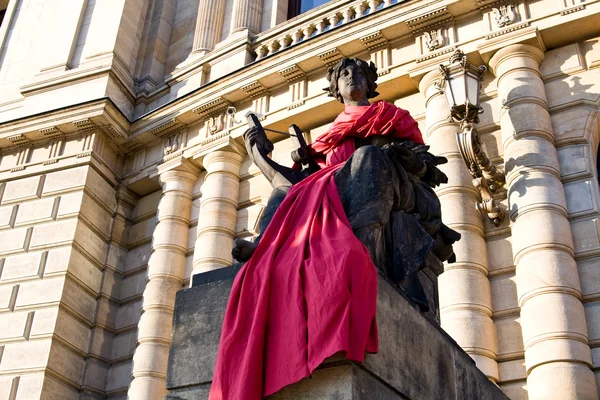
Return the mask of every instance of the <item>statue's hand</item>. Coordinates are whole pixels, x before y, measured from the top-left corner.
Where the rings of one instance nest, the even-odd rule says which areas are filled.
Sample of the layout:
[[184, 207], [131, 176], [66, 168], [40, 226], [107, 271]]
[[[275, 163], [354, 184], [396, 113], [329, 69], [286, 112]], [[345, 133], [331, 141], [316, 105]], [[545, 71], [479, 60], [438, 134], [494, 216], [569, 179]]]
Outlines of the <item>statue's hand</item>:
[[265, 153], [269, 153], [273, 151], [274, 147], [272, 143], [268, 139], [265, 134], [264, 130], [259, 127], [252, 127], [247, 129], [243, 135], [247, 150], [251, 154], [251, 150], [255, 145], [260, 150], [264, 151]]

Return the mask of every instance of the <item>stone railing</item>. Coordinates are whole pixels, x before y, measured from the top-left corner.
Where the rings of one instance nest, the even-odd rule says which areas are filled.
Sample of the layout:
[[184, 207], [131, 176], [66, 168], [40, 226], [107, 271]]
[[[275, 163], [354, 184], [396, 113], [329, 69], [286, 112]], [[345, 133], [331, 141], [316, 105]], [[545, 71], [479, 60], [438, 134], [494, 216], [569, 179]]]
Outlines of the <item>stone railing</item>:
[[290, 21], [273, 29], [266, 31], [257, 36], [254, 47], [254, 52], [258, 60], [299, 43], [365, 16], [370, 15], [394, 4], [402, 2], [402, 0], [355, 0], [353, 1], [342, 1], [334, 2], [325, 7], [319, 7], [312, 12]]

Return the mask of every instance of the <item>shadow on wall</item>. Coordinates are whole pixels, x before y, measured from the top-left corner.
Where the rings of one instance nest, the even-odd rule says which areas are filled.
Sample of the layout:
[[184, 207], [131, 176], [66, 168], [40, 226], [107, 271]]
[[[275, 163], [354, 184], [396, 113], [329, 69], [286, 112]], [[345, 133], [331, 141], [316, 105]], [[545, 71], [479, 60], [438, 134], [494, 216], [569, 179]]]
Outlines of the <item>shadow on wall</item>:
[[[557, 50], [553, 61], [560, 65], [560, 71], [568, 71], [569, 67], [566, 63], [572, 63], [573, 56], [579, 56], [582, 70], [577, 72], [581, 75], [568, 76], [568, 72], [561, 73], [557, 78], [552, 78], [545, 82], [547, 100], [550, 107], [579, 100], [586, 102], [587, 109], [593, 102], [597, 108], [600, 94], [591, 90], [595, 85], [582, 75], [590, 71], [585, 63], [586, 52], [577, 54], [573, 52]], [[526, 128], [527, 136], [538, 141], [540, 136], [552, 135], [551, 141], [559, 141], [557, 148], [578, 144], [590, 143], [594, 155], [598, 148], [598, 139], [586, 133], [586, 121], [570, 121], [568, 114], [561, 119], [566, 123], [554, 126], [544, 127], [536, 124], [536, 118], [518, 107], [509, 109], [508, 113], [514, 125]], [[509, 202], [509, 214], [512, 221], [518, 212], [519, 205], [518, 199], [522, 197], [529, 191], [547, 184], [546, 179], [538, 178], [525, 170], [519, 172], [520, 175], [512, 185], [508, 194]], [[529, 148], [541, 151], [528, 153], [515, 158], [505, 160], [505, 171], [507, 176], [518, 170], [542, 165], [551, 166], [555, 165], [555, 155], [543, 151], [543, 147], [533, 145]], [[508, 95], [506, 101], [508, 102], [522, 95], [516, 86]], [[560, 132], [570, 133], [571, 139], [568, 143], [561, 143]], [[595, 40], [584, 43], [585, 50], [590, 51], [599, 40]], [[521, 77], [515, 79], [525, 85], [530, 83], [527, 78]], [[572, 132], [582, 131], [578, 137], [573, 137]], [[592, 156], [588, 162], [596, 163], [596, 157]], [[574, 110], [579, 107], [575, 105], [572, 109], [566, 109], [566, 111]], [[523, 123], [523, 119], [527, 119], [529, 122]], [[598, 180], [598, 172], [594, 172]], [[556, 114], [564, 112], [560, 110]], [[550, 128], [551, 132], [545, 132]]]

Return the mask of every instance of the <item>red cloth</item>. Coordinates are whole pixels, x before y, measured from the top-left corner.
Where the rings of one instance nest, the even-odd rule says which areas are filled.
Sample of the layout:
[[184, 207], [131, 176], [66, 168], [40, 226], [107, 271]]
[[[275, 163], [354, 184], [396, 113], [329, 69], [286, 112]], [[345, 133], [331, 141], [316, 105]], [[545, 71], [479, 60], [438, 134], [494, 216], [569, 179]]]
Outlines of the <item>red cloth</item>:
[[[384, 102], [362, 107], [348, 107], [328, 131], [313, 146], [314, 151], [327, 157], [328, 165], [291, 188], [265, 232], [253, 256], [241, 269], [234, 281], [224, 320], [214, 377], [209, 400], [259, 400], [309, 375], [326, 358], [342, 350], [348, 359], [362, 361], [366, 352], [376, 352], [378, 347], [376, 321], [377, 273], [366, 248], [355, 236], [346, 217], [334, 180], [334, 174], [354, 151], [353, 137], [367, 137], [379, 133], [422, 140], [415, 122], [406, 112]], [[399, 127], [412, 127], [412, 130], [398, 131]]]

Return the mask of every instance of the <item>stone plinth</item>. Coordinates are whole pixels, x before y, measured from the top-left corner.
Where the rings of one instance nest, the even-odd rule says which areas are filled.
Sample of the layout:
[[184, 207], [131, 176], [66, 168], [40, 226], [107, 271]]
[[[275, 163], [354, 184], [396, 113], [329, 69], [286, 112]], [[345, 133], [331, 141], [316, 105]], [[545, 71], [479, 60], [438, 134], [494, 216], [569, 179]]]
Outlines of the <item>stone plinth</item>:
[[[503, 393], [477, 369], [474, 362], [452, 339], [433, 322], [424, 316], [406, 299], [382, 278], [380, 277], [377, 314], [380, 346], [378, 355], [367, 355], [364, 364], [350, 362], [338, 355], [329, 358], [313, 374], [312, 379], [305, 379], [269, 397], [274, 400], [291, 399], [371, 399], [390, 400], [402, 399], [427, 400], [508, 399]], [[198, 275], [194, 283], [198, 285], [177, 293], [172, 340], [167, 377], [167, 388], [171, 391], [164, 399], [198, 400], [207, 398], [217, 353], [222, 321], [231, 287], [234, 270], [230, 268]]]

